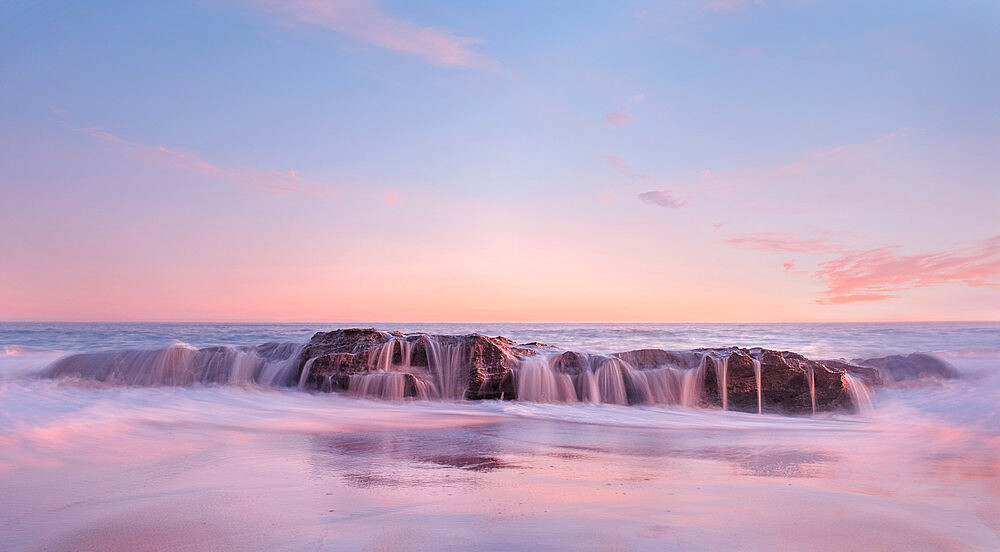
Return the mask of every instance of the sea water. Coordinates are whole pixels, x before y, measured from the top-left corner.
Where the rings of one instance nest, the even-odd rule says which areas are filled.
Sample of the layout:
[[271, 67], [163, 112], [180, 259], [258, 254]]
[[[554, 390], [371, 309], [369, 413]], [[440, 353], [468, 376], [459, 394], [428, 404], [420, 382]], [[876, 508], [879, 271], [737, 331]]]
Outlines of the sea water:
[[[0, 332], [0, 550], [996, 550], [1000, 545], [1000, 324], [105, 324], [1, 323]], [[45, 379], [36, 375], [52, 361], [73, 352], [160, 348], [169, 345], [245, 347], [271, 342], [304, 344], [314, 332], [354, 326], [440, 334], [484, 333], [599, 354], [642, 348], [757, 347], [794, 351], [812, 358], [861, 358], [929, 351], [955, 366], [961, 377], [905, 382], [875, 389], [869, 413], [788, 417], [692, 408], [485, 401], [377, 401], [263, 385], [115, 386], [79, 379]]]

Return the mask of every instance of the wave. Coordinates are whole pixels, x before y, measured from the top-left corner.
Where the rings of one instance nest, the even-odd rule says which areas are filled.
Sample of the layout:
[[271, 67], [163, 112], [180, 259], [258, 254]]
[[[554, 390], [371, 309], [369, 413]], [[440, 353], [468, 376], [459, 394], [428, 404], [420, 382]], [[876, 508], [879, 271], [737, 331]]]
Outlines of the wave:
[[0, 349], [0, 356], [15, 356], [22, 355], [29, 352], [27, 348], [16, 345], [3, 345]]
[[200, 384], [256, 384], [272, 386], [290, 385], [295, 380], [301, 367], [298, 360], [304, 345], [293, 343], [272, 343], [248, 347], [214, 347], [197, 349], [182, 342], [165, 348], [153, 350], [128, 350], [74, 354], [56, 361], [41, 372], [45, 378], [76, 377], [112, 384], [144, 386], [159, 385], [184, 386]]

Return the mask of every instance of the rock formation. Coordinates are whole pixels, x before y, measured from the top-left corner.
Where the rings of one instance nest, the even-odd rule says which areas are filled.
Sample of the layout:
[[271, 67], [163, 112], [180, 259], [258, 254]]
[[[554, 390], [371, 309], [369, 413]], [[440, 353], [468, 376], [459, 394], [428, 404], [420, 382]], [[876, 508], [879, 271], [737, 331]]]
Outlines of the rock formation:
[[[605, 355], [592, 355], [571, 351], [560, 352], [549, 346], [537, 343], [518, 345], [504, 337], [488, 337], [477, 334], [458, 336], [439, 336], [380, 332], [373, 329], [352, 329], [316, 333], [303, 351], [301, 387], [325, 391], [349, 391], [357, 395], [384, 398], [518, 399], [551, 402], [581, 401], [627, 404], [673, 404], [754, 412], [797, 413], [859, 409], [851, 384], [866, 386], [881, 384], [882, 378], [872, 361], [861, 364], [838, 360], [814, 361], [793, 352], [736, 348], [671, 351], [648, 349]], [[397, 381], [392, 388], [351, 385], [379, 374], [392, 374]], [[531, 382], [524, 360], [531, 357]]]
[[56, 361], [42, 373], [48, 377], [75, 377], [121, 385], [250, 384], [297, 387], [324, 392], [346, 392], [359, 397], [400, 400], [409, 398], [455, 400], [499, 399], [544, 402], [582, 402], [627, 405], [668, 405], [765, 413], [797, 414], [830, 411], [859, 411], [871, 406], [871, 387], [903, 381], [916, 385], [924, 379], [958, 377], [952, 366], [931, 355], [916, 354], [861, 360], [812, 360], [793, 352], [754, 348], [717, 348], [682, 351], [643, 349], [604, 355], [564, 350], [534, 342], [520, 345], [502, 336], [409, 334], [363, 329], [345, 329], [316, 333], [307, 344], [273, 343], [250, 347], [211, 347], [198, 350], [182, 344], [151, 351], [133, 350], [75, 354]]

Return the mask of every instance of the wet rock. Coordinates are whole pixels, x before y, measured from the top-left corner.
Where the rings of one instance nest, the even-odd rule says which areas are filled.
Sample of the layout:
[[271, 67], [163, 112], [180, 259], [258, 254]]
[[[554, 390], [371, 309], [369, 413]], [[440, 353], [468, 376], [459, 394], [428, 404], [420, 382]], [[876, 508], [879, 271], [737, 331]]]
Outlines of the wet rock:
[[545, 344], [535, 341], [532, 342], [524, 343], [518, 345], [519, 347], [536, 349], [551, 350], [556, 350], [559, 348], [549, 345]]
[[907, 355], [895, 355], [879, 358], [853, 361], [856, 364], [876, 369], [886, 382], [898, 382], [925, 378], [948, 379], [958, 378], [958, 372], [948, 363], [930, 354], [915, 353]]
[[[504, 337], [489, 337], [477, 334], [459, 336], [388, 333], [370, 329], [347, 329], [316, 333], [303, 351], [301, 361], [303, 368], [309, 370], [304, 381], [306, 387], [323, 391], [336, 391], [349, 389], [350, 376], [387, 368], [408, 374], [406, 396], [414, 396], [421, 384], [432, 385], [435, 392], [448, 398], [487, 399], [515, 399], [516, 395], [513, 371], [519, 359], [529, 355], [538, 354], [535, 350], [516, 346], [514, 342]], [[443, 377], [463, 387], [456, 397], [448, 397], [441, 374], [433, 374], [433, 370], [444, 366], [462, 371], [457, 374], [448, 374]]]
[[[679, 351], [644, 349], [617, 353], [609, 357], [569, 351], [555, 353], [551, 347], [535, 342], [519, 345], [506, 338], [473, 334], [457, 336], [388, 333], [370, 329], [350, 329], [316, 334], [305, 349], [301, 361], [311, 369], [305, 380], [310, 388], [329, 391], [348, 390], [352, 376], [387, 368], [407, 374], [406, 396], [420, 396], [420, 389], [434, 389], [431, 395], [472, 400], [517, 398], [516, 375], [520, 360], [531, 355], [545, 354], [552, 371], [572, 377], [579, 396], [581, 377], [610, 361], [623, 362], [623, 384], [628, 404], [650, 403], [652, 394], [644, 386], [655, 380], [653, 374], [671, 370], [675, 389], [684, 384], [695, 388], [675, 392], [676, 396], [688, 392], [684, 405], [707, 407], [739, 411], [790, 414], [857, 410], [847, 378], [855, 378], [868, 386], [914, 377], [953, 377], [954, 369], [933, 356], [919, 354], [858, 361], [831, 360], [815, 361], [793, 352], [762, 349], [720, 348]], [[444, 393], [440, 365], [447, 363], [459, 372], [450, 376], [459, 389]], [[755, 361], [760, 362], [760, 400]]]
[[848, 373], [860, 379], [866, 386], [875, 386], [884, 384], [885, 381], [878, 369], [868, 366], [863, 366], [855, 363], [842, 360], [824, 360], [818, 361], [832, 371], [839, 373]]
[[[352, 328], [316, 333], [307, 344], [269, 343], [254, 347], [209, 347], [198, 350], [181, 344], [151, 351], [133, 350], [75, 354], [56, 361], [42, 372], [43, 376], [87, 379], [114, 385], [195, 385], [248, 383], [264, 385], [295, 385], [326, 392], [343, 391], [374, 398], [517, 399], [519, 372], [524, 375], [522, 392], [538, 400], [603, 402], [626, 405], [663, 404], [757, 412], [793, 414], [854, 410], [871, 403], [870, 388], [882, 384], [959, 377], [955, 369], [939, 358], [926, 354], [897, 355], [866, 360], [812, 360], [793, 352], [729, 347], [680, 351], [642, 349], [604, 355], [559, 350], [536, 342], [520, 345], [506, 338], [480, 335], [425, 335]], [[528, 356], [536, 357], [529, 366], [521, 363]]]
[[643, 370], [652, 369], [664, 366], [675, 366], [685, 368], [697, 368], [701, 360], [702, 355], [694, 351], [670, 351], [658, 349], [640, 349], [615, 354], [614, 356], [623, 360], [638, 369]]
[[490, 338], [476, 334], [462, 336], [463, 346], [470, 351], [469, 356], [470, 371], [466, 398], [474, 400], [483, 399], [516, 399], [516, 389], [513, 370], [517, 365], [518, 359], [534, 353], [534, 351], [510, 346], [514, 343], [504, 338]]
[[303, 358], [311, 358], [329, 354], [340, 353], [362, 354], [370, 350], [375, 346], [383, 344], [392, 339], [391, 334], [373, 329], [365, 329], [354, 328], [350, 329], [341, 329], [329, 332], [317, 332], [310, 340], [303, 352]]
[[[732, 351], [727, 356], [727, 379], [728, 409], [737, 411], [754, 412], [758, 411], [757, 386], [753, 360], [751, 354], [740, 351]], [[714, 369], [706, 376], [712, 380], [707, 386], [711, 393], [705, 393], [711, 397], [711, 403], [721, 406], [721, 401]], [[768, 394], [764, 394], [764, 411], [769, 412], [775, 409], [774, 403], [767, 403]]]
[[[842, 363], [836, 366], [810, 360], [796, 353], [761, 349], [717, 348], [683, 352], [649, 349], [618, 353], [617, 356], [639, 370], [654, 370], [666, 366], [686, 370], [698, 370], [696, 382], [702, 388], [697, 406], [722, 408], [724, 401], [728, 410], [757, 412], [759, 407], [764, 413], [802, 414], [815, 411], [848, 410], [855, 408], [842, 373], [846, 371], [865, 373], [871, 379], [872, 369]], [[760, 360], [761, 396], [758, 404], [758, 387], [754, 359]], [[725, 378], [725, 392], [720, 384], [723, 374]]]
[[572, 376], [577, 376], [585, 370], [590, 369], [590, 358], [586, 355], [571, 351], [567, 351], [558, 355], [553, 362], [553, 366], [558, 372], [568, 374]]

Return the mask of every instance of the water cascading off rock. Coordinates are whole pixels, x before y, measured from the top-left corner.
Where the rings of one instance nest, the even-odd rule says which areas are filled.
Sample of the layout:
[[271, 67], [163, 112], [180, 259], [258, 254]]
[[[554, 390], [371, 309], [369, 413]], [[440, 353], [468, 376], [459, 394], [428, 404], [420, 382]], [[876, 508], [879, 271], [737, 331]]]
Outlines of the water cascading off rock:
[[934, 356], [918, 354], [851, 361], [814, 361], [792, 352], [765, 349], [721, 348], [672, 351], [648, 348], [606, 355], [561, 350], [537, 343], [519, 345], [509, 339], [476, 334], [460, 335], [406, 334], [365, 329], [347, 329], [316, 333], [307, 344], [274, 343], [251, 347], [215, 347], [196, 349], [182, 344], [151, 351], [133, 350], [75, 354], [56, 361], [41, 374], [48, 377], [76, 377], [118, 385], [218, 385], [247, 384], [286, 387], [325, 392], [344, 392], [357, 397], [379, 399], [481, 400], [486, 399], [626, 405], [665, 405], [762, 413], [805, 414], [830, 411], [865, 411], [874, 405], [873, 386], [906, 379], [954, 377], [954, 370]]

